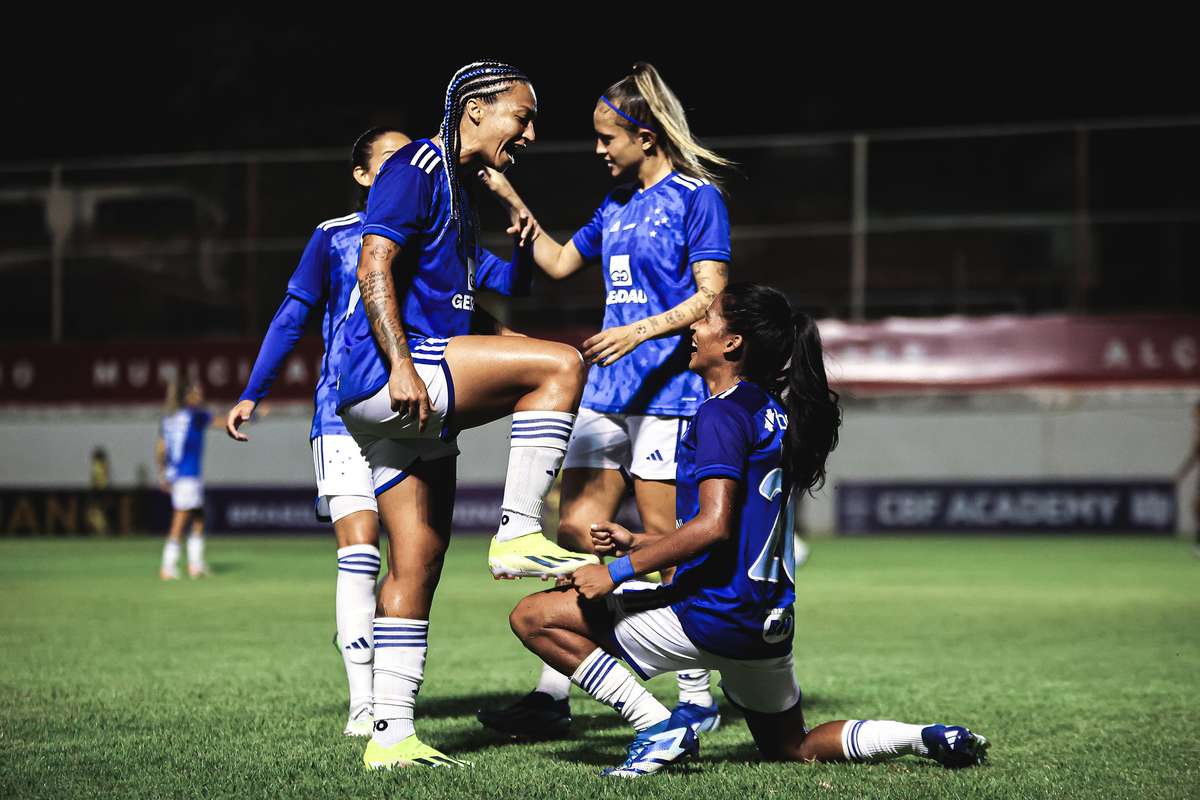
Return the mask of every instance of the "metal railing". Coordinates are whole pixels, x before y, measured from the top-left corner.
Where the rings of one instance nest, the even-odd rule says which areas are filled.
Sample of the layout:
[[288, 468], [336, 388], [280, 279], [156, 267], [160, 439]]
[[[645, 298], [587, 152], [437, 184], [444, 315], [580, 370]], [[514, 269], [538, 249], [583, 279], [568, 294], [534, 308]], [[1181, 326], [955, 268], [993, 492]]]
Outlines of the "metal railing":
[[[1200, 287], [1191, 264], [1200, 241], [1200, 163], [1191, 151], [1200, 116], [825, 134], [720, 137], [706, 142], [742, 165], [728, 180], [736, 277], [778, 284], [796, 299], [825, 313], [857, 319], [889, 313], [1133, 309], [1186, 307]], [[56, 340], [85, 337], [260, 332], [314, 223], [344, 213], [355, 197], [342, 149], [196, 153], [0, 165], [0, 296], [10, 296], [5, 336]], [[566, 237], [587, 219], [609, 187], [586, 142], [538, 143], [512, 177], [550, 232]], [[599, 279], [592, 277], [541, 287], [539, 300], [512, 303], [512, 313], [545, 318], [548, 305], [568, 320], [599, 309]], [[482, 203], [485, 228], [500, 230], [499, 213]], [[183, 311], [154, 315], [156, 302]], [[112, 320], [92, 308], [101, 300]]]

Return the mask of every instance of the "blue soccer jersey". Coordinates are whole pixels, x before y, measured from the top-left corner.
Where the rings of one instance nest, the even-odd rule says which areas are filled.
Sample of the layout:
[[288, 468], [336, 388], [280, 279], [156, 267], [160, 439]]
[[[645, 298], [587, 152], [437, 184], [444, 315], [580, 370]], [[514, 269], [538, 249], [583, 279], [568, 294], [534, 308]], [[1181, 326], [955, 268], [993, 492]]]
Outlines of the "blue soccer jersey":
[[[440, 151], [429, 139], [411, 142], [388, 159], [378, 173], [371, 190], [362, 234], [383, 236], [400, 246], [400, 252], [393, 262], [393, 274], [408, 344], [415, 363], [439, 364], [448, 339], [469, 333], [477, 274], [486, 281], [481, 287], [511, 294], [519, 269], [478, 247], [471, 229], [474, 216], [463, 193], [463, 230], [451, 219], [450, 194]], [[375, 394], [388, 381], [388, 366], [375, 341], [356, 289], [350, 297], [343, 334], [345, 354], [338, 389], [338, 407], [343, 408]]]
[[730, 538], [678, 566], [671, 588], [681, 599], [671, 605], [689, 638], [702, 649], [730, 658], [753, 659], [777, 656], [791, 652], [794, 592], [794, 559], [791, 506], [782, 485], [782, 449], [788, 423], [787, 415], [775, 399], [753, 383], [742, 382], [702, 403], [677, 450], [676, 511], [680, 523], [699, 514], [699, 486], [707, 478], [730, 478], [741, 484]]
[[355, 285], [364, 214], [357, 212], [321, 223], [314, 231], [287, 286], [287, 298], [273, 319], [241, 399], [261, 400], [268, 392], [284, 360], [302, 334], [310, 310], [323, 305], [322, 334], [324, 349], [320, 373], [314, 395], [314, 413], [310, 439], [322, 435], [346, 435], [346, 430], [337, 412], [336, 383], [343, 351], [335, 346], [350, 294]]
[[202, 463], [206, 430], [212, 418], [211, 414], [203, 408], [185, 407], [163, 418], [160, 427], [160, 434], [164, 440], [166, 453], [166, 477], [169, 482], [179, 478], [200, 477], [202, 473]]
[[[708, 182], [674, 172], [647, 190], [622, 185], [608, 196], [588, 224], [575, 234], [572, 241], [585, 261], [601, 260], [606, 291], [604, 329], [628, 324], [667, 311], [688, 299], [697, 289], [690, 265], [700, 260], [730, 261], [729, 218], [720, 192]], [[690, 417], [708, 394], [701, 378], [688, 370], [690, 337], [686, 333], [646, 341], [610, 367], [591, 367], [581, 405], [600, 412]]]

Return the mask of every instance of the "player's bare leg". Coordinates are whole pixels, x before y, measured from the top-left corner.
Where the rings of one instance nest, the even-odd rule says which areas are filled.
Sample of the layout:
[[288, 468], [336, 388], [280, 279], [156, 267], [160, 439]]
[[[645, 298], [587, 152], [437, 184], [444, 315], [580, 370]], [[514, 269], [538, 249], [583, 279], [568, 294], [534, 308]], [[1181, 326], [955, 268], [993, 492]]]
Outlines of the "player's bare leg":
[[[580, 553], [592, 553], [590, 525], [597, 521], [614, 519], [625, 489], [625, 479], [619, 470], [595, 468], [568, 468], [563, 470], [560, 499], [560, 520], [557, 539], [559, 545], [569, 551]], [[568, 700], [571, 683], [570, 676], [543, 662], [537, 684], [532, 691], [508, 706], [477, 711], [477, 718], [485, 727], [510, 736], [525, 738], [555, 738], [568, 735], [573, 721]]]
[[574, 347], [523, 337], [465, 336], [451, 338], [444, 356], [454, 383], [455, 398], [452, 425], [463, 430], [513, 413], [508, 466], [498, 529], [489, 549], [489, 567], [494, 577], [555, 576], [565, 574], [584, 564], [597, 562], [596, 556], [573, 554], [545, 538], [542, 532], [542, 504], [561, 466], [585, 380], [584, 362]]
[[409, 468], [407, 478], [378, 496], [380, 516], [389, 533], [389, 571], [380, 589], [379, 610], [374, 626], [374, 732], [363, 757], [367, 768], [461, 763], [427, 746], [416, 737], [413, 716], [416, 696], [423, 679], [427, 644], [429, 613], [450, 538], [456, 478], [456, 460], [449, 456], [430, 463], [417, 462]]
[[175, 580], [179, 578], [178, 562], [182, 546], [182, 540], [184, 529], [187, 524], [190, 512], [185, 510], [173, 510], [171, 521], [164, 546], [160, 568], [160, 579], [165, 580]]
[[563, 674], [593, 698], [617, 711], [637, 732], [623, 765], [602, 771], [607, 776], [633, 777], [655, 771], [669, 763], [698, 755], [699, 747], [695, 734], [687, 725], [674, 721], [670, 711], [651, 695], [617, 659], [598, 643], [606, 640], [609, 627], [606, 609], [602, 603], [586, 603], [573, 587], [561, 587], [524, 598], [510, 614], [510, 623], [514, 632], [526, 647]]
[[211, 575], [205, 559], [204, 514], [203, 509], [196, 509], [190, 512], [191, 518], [190, 533], [187, 544], [188, 566], [189, 577], [194, 579]]
[[557, 537], [559, 545], [576, 552], [588, 553], [592, 551], [590, 527], [593, 522], [615, 519], [626, 487], [625, 478], [619, 470], [592, 468], [568, 468], [563, 470], [560, 499], [560, 522]]
[[987, 739], [960, 726], [910, 724], [888, 720], [839, 720], [826, 722], [807, 732], [801, 703], [797, 702], [792, 709], [776, 714], [766, 714], [746, 711], [746, 720], [758, 749], [768, 760], [814, 762], [879, 761], [910, 754], [930, 758], [948, 767], [955, 768], [978, 765], [985, 761], [989, 743]]

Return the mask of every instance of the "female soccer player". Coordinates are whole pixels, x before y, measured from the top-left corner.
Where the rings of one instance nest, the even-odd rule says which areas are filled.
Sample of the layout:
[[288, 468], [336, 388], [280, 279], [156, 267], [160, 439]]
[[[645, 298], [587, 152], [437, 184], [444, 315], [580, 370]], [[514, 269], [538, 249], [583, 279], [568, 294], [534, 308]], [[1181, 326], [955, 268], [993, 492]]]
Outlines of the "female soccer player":
[[[559, 544], [578, 552], [591, 553], [589, 522], [614, 518], [629, 479], [645, 530], [662, 535], [675, 530], [676, 448], [687, 422], [707, 394], [701, 378], [687, 370], [688, 348], [683, 334], [725, 286], [730, 250], [729, 222], [722, 194], [708, 165], [723, 166], [730, 162], [699, 144], [692, 135], [682, 105], [651, 64], [637, 63], [630, 74], [610, 86], [596, 102], [593, 114], [597, 153], [621, 185], [606, 197], [590, 221], [563, 246], [544, 233], [533, 246], [536, 263], [553, 278], [563, 278], [596, 261], [602, 264], [607, 298], [602, 331], [584, 342], [584, 356], [592, 365], [563, 467]], [[478, 718], [486, 726], [512, 735], [542, 737], [565, 734], [570, 726], [569, 679], [545, 664], [537, 688], [509, 708], [479, 711]], [[693, 669], [678, 673], [679, 712], [699, 731], [715, 730], [721, 719], [704, 670]], [[517, 196], [501, 175], [488, 182], [504, 201]]]
[[[286, 296], [268, 329], [246, 387], [238, 403], [228, 412], [225, 423], [227, 433], [238, 442], [249, 438], [239, 430], [269, 391], [282, 365], [303, 332], [308, 315], [316, 308], [323, 308], [324, 358], [314, 397], [315, 410], [310, 437], [317, 482], [317, 516], [332, 523], [337, 544], [338, 573], [334, 600], [338, 646], [342, 653], [349, 687], [349, 717], [343, 732], [350, 736], [369, 736], [372, 728], [373, 650], [372, 626], [376, 608], [375, 583], [380, 567], [378, 514], [370, 468], [337, 413], [336, 385], [344, 349], [336, 345], [352, 291], [356, 285], [364, 214], [362, 210], [318, 224], [288, 284]], [[393, 128], [375, 127], [360, 135], [351, 149], [352, 177], [361, 188], [361, 207], [365, 207], [370, 187], [383, 163], [412, 139]], [[494, 255], [485, 251], [479, 277], [481, 286], [504, 294], [512, 294], [511, 269]]]
[[204, 556], [204, 536], [202, 467], [205, 430], [213, 421], [212, 415], [203, 405], [203, 389], [199, 383], [184, 384], [178, 381], [168, 383], [165, 411], [156, 443], [156, 457], [160, 487], [171, 496], [173, 515], [163, 551], [160, 572], [161, 580], [178, 580], [178, 567], [183, 531], [191, 523], [187, 547], [189, 577], [193, 579], [210, 575]]
[[[527, 337], [469, 336], [481, 258], [475, 215], [461, 178], [487, 168], [505, 170], [535, 137], [536, 100], [530, 80], [516, 68], [497, 62], [476, 62], [458, 70], [447, 88], [440, 134], [404, 146], [381, 167], [372, 189], [365, 218], [357, 290], [352, 294], [342, 335], [346, 347], [338, 387], [339, 412], [370, 466], [381, 519], [389, 531], [389, 570], [380, 590], [380, 616], [375, 619], [374, 732], [363, 758], [367, 768], [458, 763], [419, 741], [414, 730], [412, 705], [423, 678], [430, 608], [449, 538], [455, 487], [455, 432], [512, 414], [511, 447], [499, 528], [489, 551], [489, 564], [495, 576], [556, 575], [598, 559], [565, 551], [543, 538], [540, 519], [542, 502], [560, 466], [584, 381], [581, 358], [574, 348]], [[513, 212], [512, 233], [521, 233], [521, 218]], [[509, 273], [527, 269], [516, 258]]]
[[[590, 526], [596, 553], [619, 557], [606, 566], [581, 566], [572, 577], [573, 586], [525, 597], [511, 614], [512, 628], [526, 646], [598, 700], [618, 710], [638, 731], [623, 765], [604, 771], [608, 776], [637, 777], [698, 753], [698, 740], [688, 724], [655, 700], [613, 656], [622, 657], [643, 679], [679, 668], [720, 669], [726, 698], [743, 710], [757, 746], [767, 759], [813, 761], [868, 760], [913, 754], [931, 757], [948, 766], [968, 766], [982, 761], [988, 741], [964, 728], [873, 720], [834, 721], [807, 731], [792, 662], [794, 575], [789, 496], [823, 484], [827, 455], [836, 445], [840, 414], [836, 394], [828, 389], [817, 328], [810, 316], [792, 313], [783, 294], [761, 285], [729, 285], [693, 328], [690, 368], [702, 376], [712, 396], [701, 406], [680, 443], [677, 477], [677, 514], [684, 524], [672, 534], [633, 534], [610, 521]], [[636, 575], [679, 565], [672, 585], [662, 586], [629, 581]]]
[[[356, 280], [363, 215], [360, 211], [320, 223], [313, 233], [289, 282], [286, 294], [267, 331], [245, 390], [224, 421], [228, 435], [237, 441], [249, 441], [239, 430], [269, 391], [283, 363], [302, 334], [308, 316], [315, 308], [323, 308], [324, 358], [314, 397], [315, 410], [310, 436], [317, 482], [317, 516], [332, 523], [337, 544], [338, 573], [335, 594], [337, 644], [343, 657], [349, 688], [349, 715], [343, 734], [350, 736], [370, 736], [372, 695], [372, 622], [375, 610], [375, 582], [380, 566], [378, 517], [369, 468], [336, 412], [336, 384], [342, 351], [333, 345]], [[386, 159], [412, 139], [392, 128], [376, 127], [361, 134], [352, 146], [352, 177], [361, 188], [361, 208], [377, 172]]]

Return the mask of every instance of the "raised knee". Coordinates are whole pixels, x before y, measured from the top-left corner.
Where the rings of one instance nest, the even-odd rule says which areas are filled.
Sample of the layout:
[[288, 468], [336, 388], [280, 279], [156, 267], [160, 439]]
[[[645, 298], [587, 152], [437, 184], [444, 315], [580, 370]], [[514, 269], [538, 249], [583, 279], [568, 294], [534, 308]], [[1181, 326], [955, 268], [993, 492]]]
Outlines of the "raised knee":
[[568, 345], [560, 345], [556, 354], [559, 364], [559, 370], [563, 378], [567, 381], [581, 389], [587, 378], [587, 366], [580, 351]]

